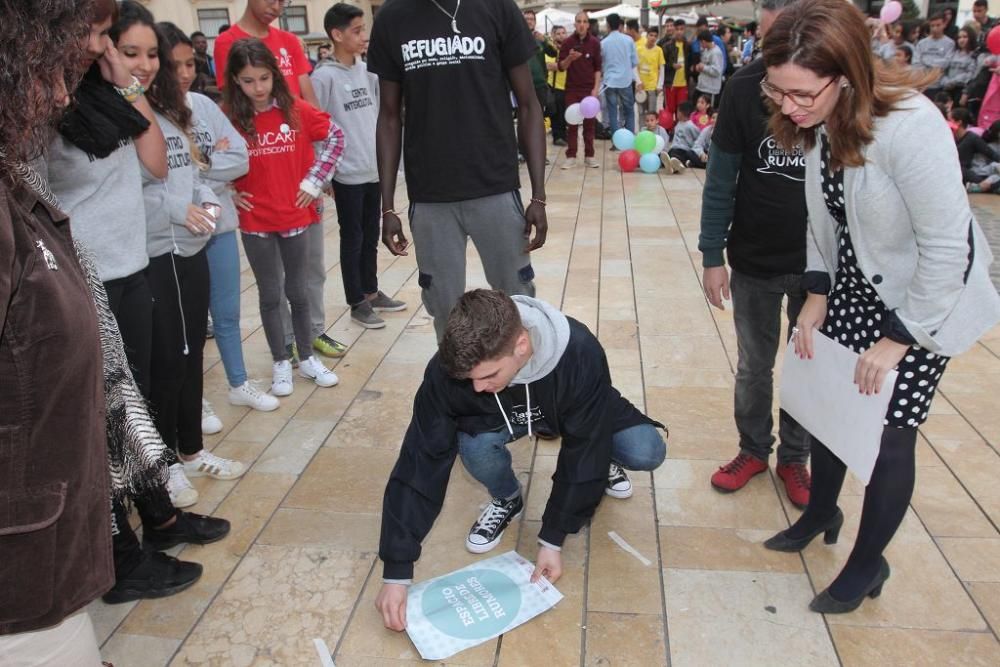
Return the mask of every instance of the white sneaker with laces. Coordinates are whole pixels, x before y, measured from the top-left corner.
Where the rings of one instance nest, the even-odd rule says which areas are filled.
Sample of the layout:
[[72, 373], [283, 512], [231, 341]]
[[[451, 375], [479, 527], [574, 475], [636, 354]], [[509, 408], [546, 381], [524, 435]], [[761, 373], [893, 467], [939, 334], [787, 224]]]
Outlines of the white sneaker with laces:
[[243, 463], [217, 456], [203, 449], [198, 453], [197, 457], [189, 461], [183, 461], [184, 473], [191, 477], [209, 476], [221, 480], [231, 480], [241, 477], [247, 470]]
[[567, 158], [561, 166], [561, 169], [566, 170], [575, 168], [577, 163], [576, 158]]
[[598, 168], [601, 166], [596, 158], [585, 158], [585, 166], [589, 168]]
[[294, 389], [292, 374], [292, 363], [287, 360], [273, 363], [271, 394], [279, 397], [291, 395]]
[[199, 496], [197, 490], [193, 488], [185, 473], [184, 467], [180, 463], [176, 463], [168, 466], [169, 476], [167, 483], [167, 489], [172, 505], [177, 508], [182, 508], [192, 506], [198, 502]]
[[220, 433], [223, 429], [223, 424], [219, 418], [215, 413], [211, 405], [204, 397], [202, 400], [202, 409], [201, 430], [204, 435], [210, 435]]
[[339, 383], [339, 378], [333, 371], [329, 369], [321, 362], [315, 354], [300, 362], [299, 371], [300, 376], [313, 380], [319, 387], [331, 387]]
[[261, 392], [248, 381], [237, 387], [233, 387], [229, 389], [228, 399], [231, 405], [238, 406], [247, 406], [253, 409], [266, 412], [272, 411], [278, 408], [280, 404], [279, 400], [275, 397], [269, 394]]
[[632, 483], [624, 469], [618, 464], [612, 461], [610, 465], [609, 470], [607, 485], [605, 489], [605, 493], [613, 498], [623, 499], [631, 497], [633, 493]]

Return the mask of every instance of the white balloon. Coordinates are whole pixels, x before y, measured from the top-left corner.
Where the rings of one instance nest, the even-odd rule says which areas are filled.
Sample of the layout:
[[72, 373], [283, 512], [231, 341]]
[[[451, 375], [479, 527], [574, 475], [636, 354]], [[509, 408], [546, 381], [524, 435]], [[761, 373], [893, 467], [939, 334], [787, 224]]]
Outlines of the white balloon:
[[658, 154], [662, 153], [665, 147], [666, 143], [664, 139], [660, 135], [656, 135], [656, 143], [655, 148], [653, 152], [658, 155]]
[[565, 111], [564, 118], [569, 125], [578, 125], [582, 124], [584, 117], [579, 103], [575, 103], [568, 106]]

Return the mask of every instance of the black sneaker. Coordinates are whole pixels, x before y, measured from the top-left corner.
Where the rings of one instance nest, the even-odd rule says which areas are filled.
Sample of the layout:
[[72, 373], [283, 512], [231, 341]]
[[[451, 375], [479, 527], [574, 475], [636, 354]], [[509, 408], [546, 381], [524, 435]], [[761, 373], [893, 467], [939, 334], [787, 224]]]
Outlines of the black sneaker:
[[142, 599], [162, 598], [178, 593], [192, 586], [201, 577], [203, 569], [201, 564], [183, 561], [156, 551], [144, 553], [143, 561], [127, 575], [118, 579], [112, 589], [101, 597], [106, 604], [117, 604]]
[[505, 529], [513, 519], [520, 515], [523, 509], [523, 502], [520, 494], [511, 500], [496, 498], [486, 507], [470, 530], [466, 543], [467, 550], [473, 553], [485, 553], [491, 550], [498, 544], [502, 537]]
[[625, 470], [618, 464], [613, 461], [610, 463], [607, 485], [604, 492], [611, 497], [622, 499], [632, 497], [633, 491], [632, 484]]
[[143, 533], [143, 542], [145, 546], [157, 551], [162, 551], [183, 543], [204, 545], [223, 539], [230, 531], [230, 524], [228, 520], [178, 510], [176, 521], [170, 526], [164, 529], [144, 528]]

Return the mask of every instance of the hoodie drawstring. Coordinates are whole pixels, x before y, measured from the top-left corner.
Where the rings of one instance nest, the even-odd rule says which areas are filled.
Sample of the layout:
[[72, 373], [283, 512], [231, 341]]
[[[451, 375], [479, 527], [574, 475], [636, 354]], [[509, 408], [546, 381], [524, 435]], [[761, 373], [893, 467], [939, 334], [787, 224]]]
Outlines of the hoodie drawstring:
[[532, 412], [531, 408], [529, 384], [525, 384], [526, 398], [527, 420], [528, 436], [532, 438]]
[[504, 419], [508, 429], [509, 433], [513, 436], [514, 432], [511, 424], [506, 414], [506, 412], [499, 398], [498, 394], [494, 391], [494, 396], [500, 411]]
[[[527, 422], [528, 435], [530, 438], [533, 434], [532, 427], [532, 418], [529, 384], [525, 384], [526, 398]], [[508, 429], [509, 433], [514, 437], [514, 432], [511, 423], [501, 402], [498, 393], [494, 392], [494, 397]]]

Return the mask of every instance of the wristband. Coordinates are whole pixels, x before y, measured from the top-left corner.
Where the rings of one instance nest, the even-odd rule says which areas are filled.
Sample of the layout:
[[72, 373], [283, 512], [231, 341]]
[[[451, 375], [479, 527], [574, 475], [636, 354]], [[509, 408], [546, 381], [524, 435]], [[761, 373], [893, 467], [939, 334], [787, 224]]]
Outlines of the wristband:
[[387, 210], [383, 210], [381, 215], [383, 219], [387, 214], [391, 214], [390, 213], [399, 217], [402, 215], [401, 212], [391, 209], [385, 209]]
[[132, 79], [132, 83], [128, 86], [123, 88], [115, 87], [115, 89], [124, 99], [130, 103], [134, 103], [138, 98], [146, 92], [146, 90], [137, 77], [133, 76]]
[[546, 206], [546, 202], [544, 199], [534, 198], [534, 197], [530, 199], [531, 204], [532, 203], [536, 203], [544, 207]]

